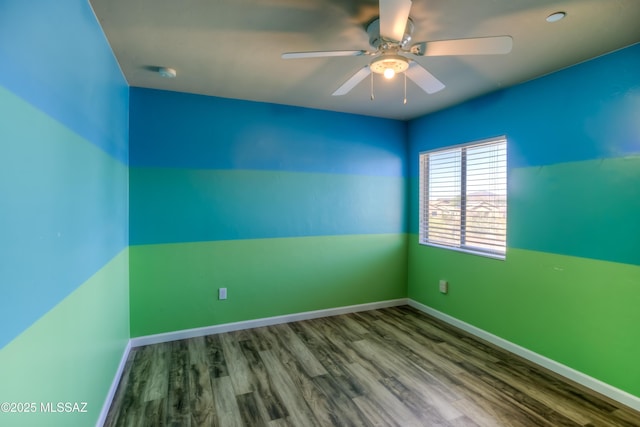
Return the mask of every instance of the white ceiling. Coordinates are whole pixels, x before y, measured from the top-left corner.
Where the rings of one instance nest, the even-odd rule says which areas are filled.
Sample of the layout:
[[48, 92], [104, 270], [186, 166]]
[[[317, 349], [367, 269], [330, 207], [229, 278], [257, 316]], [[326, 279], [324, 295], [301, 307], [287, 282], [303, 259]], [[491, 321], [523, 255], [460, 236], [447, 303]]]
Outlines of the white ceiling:
[[[403, 105], [403, 79], [401, 75], [387, 82], [377, 74], [374, 84], [375, 100], [370, 100], [370, 82], [367, 78], [345, 96], [331, 96], [332, 92], [361, 67], [371, 61], [370, 57], [342, 57], [283, 60], [280, 53], [293, 51], [370, 49], [365, 26], [378, 15], [378, 0], [90, 0], [129, 84], [135, 86], [307, 107], [398, 119], [409, 119], [459, 103], [467, 99], [543, 75], [640, 41], [640, 0], [413, 0], [410, 16], [415, 25], [412, 41], [429, 41], [456, 38], [508, 35], [513, 36], [513, 51], [506, 55], [418, 58], [419, 62], [446, 85], [446, 89], [431, 95], [424, 93], [412, 81], [407, 81], [408, 103]], [[177, 69], [177, 79], [164, 79], [156, 73], [158, 65]], [[544, 19], [555, 11], [566, 11], [566, 19], [550, 24]]]

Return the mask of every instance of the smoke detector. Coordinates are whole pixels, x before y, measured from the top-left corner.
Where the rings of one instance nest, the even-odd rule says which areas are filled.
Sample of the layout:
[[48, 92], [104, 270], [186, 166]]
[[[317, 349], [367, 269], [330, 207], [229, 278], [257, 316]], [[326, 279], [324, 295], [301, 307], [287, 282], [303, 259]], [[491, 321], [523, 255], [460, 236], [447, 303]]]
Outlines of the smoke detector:
[[176, 70], [172, 68], [166, 67], [158, 67], [157, 70], [160, 76], [166, 78], [175, 78], [177, 74]]

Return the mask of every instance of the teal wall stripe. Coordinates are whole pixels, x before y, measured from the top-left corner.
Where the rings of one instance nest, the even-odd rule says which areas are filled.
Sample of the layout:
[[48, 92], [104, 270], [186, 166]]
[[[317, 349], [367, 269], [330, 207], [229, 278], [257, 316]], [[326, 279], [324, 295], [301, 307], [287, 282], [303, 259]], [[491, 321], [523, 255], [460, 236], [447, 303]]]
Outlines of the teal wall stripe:
[[640, 155], [626, 157], [559, 164], [551, 166], [513, 169], [510, 175], [508, 241], [508, 246], [525, 249], [640, 265], [640, 222], [637, 217], [640, 210]]
[[131, 191], [130, 243], [134, 245], [157, 243], [184, 242], [323, 235], [402, 233], [406, 228], [405, 204], [406, 182], [403, 177], [367, 176], [267, 171], [162, 169], [152, 168], [130, 168]]
[[3, 291], [0, 301], [0, 348], [70, 293], [118, 253], [127, 246], [127, 167], [54, 120], [4, 89], [0, 87], [0, 115], [3, 119], [0, 134], [4, 152], [0, 159], [0, 193], [3, 197], [0, 212], [0, 256], [3, 260], [0, 275]]

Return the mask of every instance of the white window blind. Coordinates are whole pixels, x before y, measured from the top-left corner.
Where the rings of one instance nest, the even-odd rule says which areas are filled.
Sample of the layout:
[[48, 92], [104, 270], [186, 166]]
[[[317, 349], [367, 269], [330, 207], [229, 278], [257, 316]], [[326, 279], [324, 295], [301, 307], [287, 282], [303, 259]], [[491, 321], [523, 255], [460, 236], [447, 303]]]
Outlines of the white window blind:
[[504, 137], [420, 154], [420, 243], [448, 247], [470, 252], [484, 254], [504, 258], [506, 250], [507, 194], [507, 143]]

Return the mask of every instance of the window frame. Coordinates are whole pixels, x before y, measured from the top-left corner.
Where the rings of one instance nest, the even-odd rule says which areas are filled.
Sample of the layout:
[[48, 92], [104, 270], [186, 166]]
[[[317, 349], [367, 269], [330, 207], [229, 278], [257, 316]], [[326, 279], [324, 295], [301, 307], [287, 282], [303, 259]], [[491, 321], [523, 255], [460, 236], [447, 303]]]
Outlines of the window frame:
[[[418, 240], [421, 245], [436, 247], [505, 261], [507, 249], [508, 201], [508, 140], [505, 134], [500, 136], [449, 146], [419, 152], [419, 221]], [[466, 157], [466, 151], [470, 148], [501, 143], [504, 143], [504, 220], [504, 246], [502, 250], [485, 249], [477, 246], [463, 244], [466, 238], [467, 226], [466, 222], [468, 207], [466, 192], [468, 184]], [[455, 197], [460, 197], [460, 223], [458, 233], [458, 245], [449, 245], [445, 243], [429, 241], [428, 236], [429, 222], [432, 218], [432, 212], [424, 198], [428, 196], [428, 164], [425, 168], [425, 161], [427, 162], [430, 155], [456, 151], [460, 151], [459, 159], [460, 175], [460, 186], [459, 193]]]

